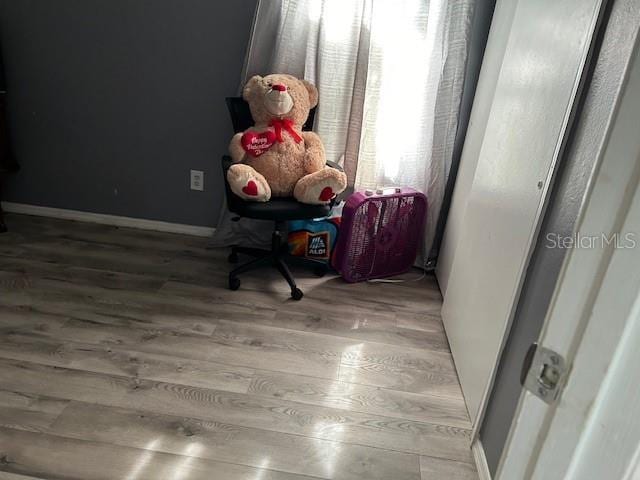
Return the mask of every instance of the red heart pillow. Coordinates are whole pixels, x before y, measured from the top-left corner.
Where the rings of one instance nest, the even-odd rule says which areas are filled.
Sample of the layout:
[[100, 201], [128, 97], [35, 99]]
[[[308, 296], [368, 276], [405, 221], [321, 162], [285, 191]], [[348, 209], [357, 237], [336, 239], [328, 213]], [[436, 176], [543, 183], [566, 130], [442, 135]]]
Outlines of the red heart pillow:
[[254, 157], [258, 157], [264, 153], [275, 143], [276, 137], [275, 133], [271, 130], [267, 130], [263, 132], [248, 131], [243, 134], [241, 138], [241, 143], [247, 154]]

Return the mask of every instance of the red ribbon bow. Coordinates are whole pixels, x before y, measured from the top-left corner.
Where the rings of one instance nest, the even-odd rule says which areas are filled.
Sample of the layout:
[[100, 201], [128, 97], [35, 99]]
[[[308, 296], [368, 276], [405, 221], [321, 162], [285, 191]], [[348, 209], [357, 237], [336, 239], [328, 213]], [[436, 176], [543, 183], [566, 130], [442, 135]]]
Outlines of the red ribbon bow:
[[297, 133], [293, 127], [294, 124], [292, 120], [288, 119], [272, 119], [268, 126], [275, 128], [276, 141], [282, 144], [283, 140], [282, 131], [285, 130], [290, 134], [296, 143], [302, 142], [302, 137]]

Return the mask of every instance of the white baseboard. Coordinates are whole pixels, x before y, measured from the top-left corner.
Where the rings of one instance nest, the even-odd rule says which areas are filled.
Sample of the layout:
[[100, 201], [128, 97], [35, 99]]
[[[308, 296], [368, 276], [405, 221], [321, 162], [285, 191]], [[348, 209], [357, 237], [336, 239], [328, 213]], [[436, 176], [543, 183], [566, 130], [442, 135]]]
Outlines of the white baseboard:
[[198, 226], [143, 219], [128, 217], [95, 213], [24, 204], [9, 202], [2, 202], [2, 207], [5, 212], [48, 217], [123, 227], [133, 228], [163, 232], [183, 234], [203, 237], [207, 237], [212, 235], [215, 229], [211, 227]]
[[476, 438], [472, 445], [472, 453], [479, 479], [482, 480], [491, 480], [491, 475], [486, 458], [483, 446], [480, 440]]

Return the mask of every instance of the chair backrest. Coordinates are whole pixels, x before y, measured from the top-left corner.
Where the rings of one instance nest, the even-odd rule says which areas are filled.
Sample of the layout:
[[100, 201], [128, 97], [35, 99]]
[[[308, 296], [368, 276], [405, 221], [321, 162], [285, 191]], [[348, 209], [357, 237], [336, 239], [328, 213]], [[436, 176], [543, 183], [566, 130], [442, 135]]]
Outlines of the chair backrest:
[[[243, 132], [255, 124], [252, 117], [248, 103], [241, 97], [228, 97], [225, 99], [230, 114], [233, 127], [235, 133]], [[314, 120], [316, 111], [316, 106], [310, 112], [307, 120], [303, 126], [303, 131], [308, 131], [312, 130]]]

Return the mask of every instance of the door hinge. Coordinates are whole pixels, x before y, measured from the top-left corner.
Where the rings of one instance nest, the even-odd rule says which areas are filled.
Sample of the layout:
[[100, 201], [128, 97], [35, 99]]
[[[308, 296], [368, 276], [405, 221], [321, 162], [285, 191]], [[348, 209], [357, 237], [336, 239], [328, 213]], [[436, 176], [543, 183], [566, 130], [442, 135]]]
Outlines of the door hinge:
[[558, 396], [566, 375], [566, 367], [564, 358], [557, 353], [551, 350], [533, 343], [526, 354], [521, 372], [520, 381], [523, 387], [550, 405], [557, 400]]

